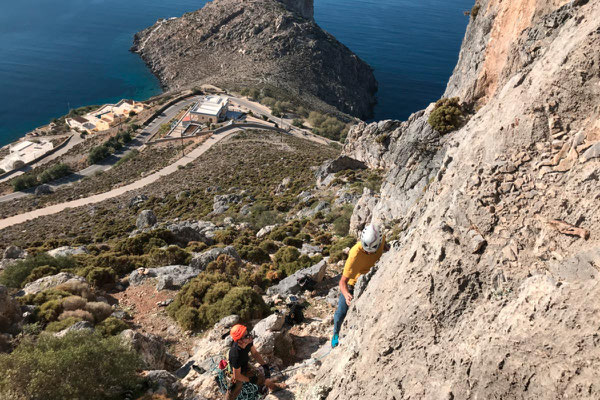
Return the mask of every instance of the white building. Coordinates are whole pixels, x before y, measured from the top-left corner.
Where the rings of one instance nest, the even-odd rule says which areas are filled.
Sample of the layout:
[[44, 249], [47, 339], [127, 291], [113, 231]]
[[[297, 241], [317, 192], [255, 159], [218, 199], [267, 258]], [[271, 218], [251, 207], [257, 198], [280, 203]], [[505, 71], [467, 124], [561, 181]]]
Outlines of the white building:
[[0, 161], [0, 170], [9, 171], [22, 166], [27, 163], [32, 161], [45, 154], [49, 151], [53, 149], [53, 144], [49, 141], [42, 141], [38, 143], [29, 141], [21, 141], [9, 148], [9, 155]]
[[210, 96], [206, 96], [199, 100], [197, 104], [190, 110], [190, 118], [192, 122], [207, 123], [216, 123], [225, 119], [228, 107], [228, 99], [218, 96], [212, 95]]

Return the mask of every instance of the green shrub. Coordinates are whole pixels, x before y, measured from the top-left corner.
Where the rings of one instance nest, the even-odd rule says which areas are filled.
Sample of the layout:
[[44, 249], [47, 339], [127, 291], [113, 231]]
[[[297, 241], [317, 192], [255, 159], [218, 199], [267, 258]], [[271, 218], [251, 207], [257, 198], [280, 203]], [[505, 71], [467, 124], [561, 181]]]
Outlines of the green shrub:
[[216, 243], [220, 243], [230, 245], [228, 244], [232, 244], [236, 237], [236, 232], [231, 229], [226, 229], [222, 230], [219, 230], [214, 233], [214, 239]]
[[111, 154], [111, 153], [108, 147], [103, 145], [99, 145], [101, 146], [96, 146], [91, 149], [88, 155], [88, 162], [91, 164], [95, 164], [103, 160]]
[[212, 273], [217, 272], [225, 275], [226, 276], [237, 276], [239, 272], [239, 268], [236, 260], [230, 256], [224, 254], [220, 254], [216, 260], [209, 263], [206, 268], [206, 271]]
[[442, 134], [446, 134], [459, 128], [464, 118], [463, 110], [459, 102], [459, 98], [456, 97], [452, 98], [443, 98], [437, 101], [433, 110], [428, 118], [428, 122], [432, 128]]
[[128, 329], [129, 327], [125, 322], [120, 319], [114, 317], [110, 317], [95, 326], [96, 331], [105, 337], [114, 336], [118, 334], [124, 330]]
[[63, 299], [62, 304], [63, 309], [67, 311], [71, 311], [85, 308], [87, 303], [87, 300], [79, 296], [70, 296], [68, 297]]
[[115, 273], [111, 268], [93, 267], [88, 267], [83, 271], [83, 275], [90, 284], [98, 287], [102, 287], [103, 285], [115, 283], [117, 277]]
[[131, 238], [127, 238], [118, 242], [115, 247], [117, 251], [131, 255], [142, 255], [149, 252], [159, 244], [164, 242], [163, 246], [167, 244], [173, 244], [175, 241], [173, 234], [169, 231], [162, 229], [142, 233]]
[[265, 240], [259, 244], [259, 248], [263, 250], [265, 252], [269, 254], [272, 254], [278, 251], [278, 246], [271, 240]]
[[23, 174], [11, 180], [11, 184], [14, 191], [21, 191], [38, 185], [37, 177], [31, 174]]
[[63, 299], [71, 296], [71, 293], [63, 290], [53, 289], [49, 289], [42, 292], [35, 294], [30, 294], [19, 298], [20, 304], [29, 304], [33, 305], [40, 306], [45, 303], [52, 300], [61, 300], [61, 304]]
[[277, 263], [287, 263], [295, 261], [300, 257], [300, 253], [295, 247], [289, 246], [285, 246], [287, 247], [283, 247], [276, 252], [274, 256], [274, 261]]
[[283, 240], [283, 244], [287, 246], [292, 246], [297, 248], [301, 248], [304, 242], [302, 239], [300, 239], [292, 237], [288, 237]]
[[34, 268], [22, 284], [25, 285], [28, 283], [36, 281], [36, 280], [47, 276], [51, 276], [57, 274], [58, 270], [54, 267], [46, 265]]
[[53, 333], [59, 332], [71, 326], [80, 321], [81, 321], [81, 319], [74, 317], [70, 317], [59, 321], [55, 321], [48, 324], [45, 330], [45, 331]]
[[43, 172], [38, 176], [38, 180], [42, 183], [46, 183], [63, 177], [68, 175], [72, 173], [71, 168], [67, 165], [62, 163], [53, 166]]
[[20, 288], [27, 279], [30, 274], [38, 267], [46, 266], [55, 268], [58, 271], [65, 269], [70, 269], [77, 266], [76, 260], [72, 257], [53, 257], [45, 253], [39, 254], [27, 257], [25, 260], [19, 261], [7, 267], [0, 276], [0, 284], [15, 288]]
[[135, 370], [141, 367], [141, 361], [138, 355], [124, 346], [118, 337], [106, 338], [84, 332], [73, 332], [60, 339], [50, 335], [41, 335], [37, 341], [29, 338], [24, 339], [11, 354], [0, 354], [0, 399], [72, 399], [103, 400], [111, 398], [121, 398], [124, 391], [135, 387], [139, 379]]
[[177, 265], [188, 264], [192, 256], [184, 250], [177, 246], [173, 245], [165, 249], [157, 248], [152, 249], [149, 254], [149, 265], [159, 267], [169, 265]]
[[58, 300], [51, 300], [42, 304], [38, 312], [38, 318], [47, 322], [51, 322], [57, 320], [59, 316], [63, 311], [62, 306], [62, 301]]
[[261, 264], [265, 262], [269, 262], [270, 258], [267, 252], [260, 247], [255, 246], [251, 245], [247, 245], [239, 248], [238, 252], [241, 258], [245, 260], [249, 261], [255, 264]]
[[259, 318], [267, 314], [268, 310], [261, 296], [248, 287], [236, 287], [238, 275], [233, 276], [222, 273], [214, 267], [210, 272], [208, 266], [206, 271], [186, 284], [180, 291], [173, 302], [167, 309], [168, 313], [186, 330], [201, 330], [210, 327], [219, 320], [227, 315], [238, 314], [243, 320], [247, 322], [255, 318]]

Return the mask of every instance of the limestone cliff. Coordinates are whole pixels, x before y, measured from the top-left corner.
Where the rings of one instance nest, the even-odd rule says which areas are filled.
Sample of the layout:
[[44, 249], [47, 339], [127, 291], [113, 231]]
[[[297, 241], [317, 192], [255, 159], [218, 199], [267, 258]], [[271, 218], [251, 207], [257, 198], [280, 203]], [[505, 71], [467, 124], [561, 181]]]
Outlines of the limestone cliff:
[[260, 87], [268, 86], [280, 89], [308, 103], [311, 107], [331, 111], [335, 109], [362, 118], [368, 117], [372, 113], [377, 85], [371, 68], [332, 36], [321, 29], [313, 20], [313, 0], [258, 0], [250, 1], [228, 0], [214, 0], [199, 10], [170, 20], [162, 20], [135, 35], [133, 50], [139, 53], [167, 89], [176, 89], [202, 83], [208, 83], [227, 88]]
[[382, 399], [599, 398], [600, 352], [598, 337], [599, 304], [600, 226], [600, 1], [478, 0], [479, 12], [471, 18], [456, 68], [446, 90], [446, 96], [458, 96], [474, 108], [464, 128], [442, 136], [426, 123], [431, 108], [413, 114], [407, 122], [389, 121], [354, 126], [349, 135], [343, 152], [387, 173], [378, 200], [366, 192], [360, 204], [372, 204], [356, 210], [353, 218], [355, 231], [370, 216], [384, 224], [397, 239], [392, 250], [381, 259], [366, 288], [352, 305], [343, 329], [344, 337], [317, 373], [312, 398], [343, 399]]

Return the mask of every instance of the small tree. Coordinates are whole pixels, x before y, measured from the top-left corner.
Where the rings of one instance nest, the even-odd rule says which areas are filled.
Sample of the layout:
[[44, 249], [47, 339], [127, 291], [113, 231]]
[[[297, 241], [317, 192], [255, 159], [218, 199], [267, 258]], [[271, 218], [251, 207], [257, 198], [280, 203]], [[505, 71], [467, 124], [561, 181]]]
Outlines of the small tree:
[[442, 134], [446, 134], [459, 128], [464, 118], [462, 107], [460, 104], [458, 96], [453, 98], [443, 98], [437, 101], [433, 110], [428, 118], [428, 122], [432, 128]]

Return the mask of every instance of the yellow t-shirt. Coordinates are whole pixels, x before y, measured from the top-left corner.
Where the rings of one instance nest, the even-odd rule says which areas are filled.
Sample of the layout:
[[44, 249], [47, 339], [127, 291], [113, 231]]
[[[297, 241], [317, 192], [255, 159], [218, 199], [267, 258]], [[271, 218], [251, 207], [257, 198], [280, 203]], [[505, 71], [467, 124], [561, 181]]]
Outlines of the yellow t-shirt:
[[354, 285], [359, 276], [368, 272], [380, 258], [383, 252], [385, 245], [385, 237], [383, 237], [380, 245], [376, 252], [371, 254], [368, 253], [363, 250], [361, 242], [357, 242], [350, 250], [343, 272], [343, 276], [348, 278], [348, 285]]

